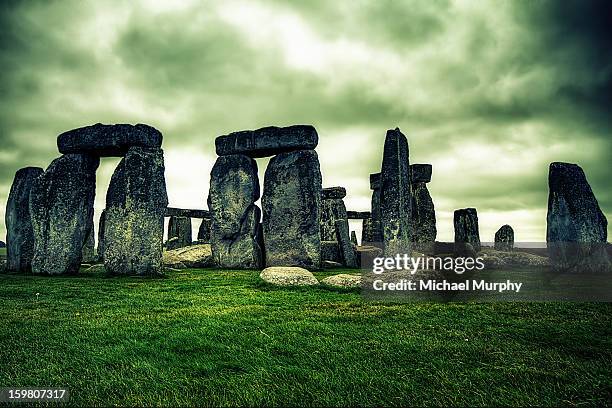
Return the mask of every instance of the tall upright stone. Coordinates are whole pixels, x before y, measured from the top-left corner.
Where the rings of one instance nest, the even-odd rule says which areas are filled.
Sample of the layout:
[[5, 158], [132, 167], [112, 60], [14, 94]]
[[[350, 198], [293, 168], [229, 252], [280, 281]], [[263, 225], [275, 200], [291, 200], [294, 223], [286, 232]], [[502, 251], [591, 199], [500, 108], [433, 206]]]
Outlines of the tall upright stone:
[[211, 238], [211, 230], [212, 220], [208, 218], [203, 218], [199, 228], [197, 237], [198, 241], [206, 242], [209, 243]]
[[373, 238], [374, 236], [373, 218], [371, 217], [369, 218], [364, 218], [362, 224], [362, 240], [361, 238], [362, 245], [371, 245], [375, 242]]
[[107, 192], [104, 239], [104, 264], [107, 271], [112, 274], [127, 275], [158, 275], [162, 273], [162, 255], [164, 216], [168, 202], [164, 172], [165, 171], [163, 153], [160, 148], [131, 147], [114, 172]]
[[607, 220], [600, 208], [582, 168], [575, 164], [558, 162], [552, 162], [549, 169], [549, 189], [547, 223], [547, 244], [551, 263], [555, 269], [598, 272], [611, 269], [609, 256], [606, 250], [607, 242]]
[[434, 245], [437, 233], [435, 210], [434, 204], [426, 184], [431, 181], [432, 167], [430, 164], [414, 164], [410, 166], [411, 173], [412, 221], [411, 236], [417, 250], [427, 253], [433, 253], [434, 249]]
[[87, 231], [87, 237], [84, 243], [82, 250], [82, 262], [87, 263], [96, 262], [95, 243], [95, 235], [93, 217], [93, 213], [91, 219], [88, 220]]
[[384, 249], [385, 256], [392, 256], [396, 254], [410, 254], [411, 247], [410, 242], [411, 206], [409, 155], [408, 141], [397, 127], [395, 130], [388, 130], [385, 141], [381, 174], [381, 189], [380, 202]]
[[454, 231], [455, 235], [454, 239], [455, 245], [455, 252], [458, 254], [472, 254], [467, 244], [469, 244], [473, 250], [478, 253], [481, 249], [481, 243], [479, 235], [479, 230], [477, 212], [475, 208], [466, 208], [464, 209], [459, 209], [454, 211]]
[[263, 265], [263, 256], [262, 249], [259, 243], [261, 209], [254, 203], [260, 197], [260, 192], [256, 162], [247, 156], [239, 154], [218, 157], [211, 172], [208, 206], [212, 215], [210, 235], [213, 256], [216, 266], [223, 268], [246, 269], [260, 269]]
[[[168, 229], [168, 245], [167, 249], [169, 250], [181, 248], [192, 245], [192, 230], [191, 217], [171, 216], [169, 220]], [[170, 242], [172, 238], [177, 238], [177, 239]]]
[[12, 184], [7, 203], [5, 215], [5, 223], [7, 230], [7, 269], [10, 271], [16, 271], [27, 272], [31, 271], [32, 259], [34, 255], [34, 236], [30, 214], [29, 203], [30, 192], [33, 184], [36, 178], [43, 174], [43, 169], [36, 167], [26, 167], [17, 171]]
[[494, 249], [502, 251], [512, 251], [514, 246], [514, 232], [512, 227], [506, 224], [499, 228], [494, 237]]
[[356, 237], [356, 233], [353, 229], [353, 231], [351, 231], [350, 240], [353, 245], [357, 246], [358, 244], [357, 235]]
[[81, 264], [83, 247], [89, 233], [90, 221], [93, 217], [95, 193], [96, 170], [99, 164], [99, 158], [85, 154], [66, 154], [53, 161], [43, 174], [34, 181], [30, 194], [30, 209], [35, 241], [32, 268], [33, 273], [54, 275], [59, 274], [76, 274]]
[[383, 242], [382, 216], [381, 209], [381, 173], [370, 174], [370, 187], [372, 191], [371, 204], [371, 240], [369, 242], [381, 245]]
[[349, 237], [349, 233], [348, 224], [347, 220], [339, 219], [335, 221], [336, 235], [336, 239], [338, 243], [343, 265], [349, 268], [357, 268], [357, 259], [355, 251]]
[[347, 211], [343, 199], [346, 195], [346, 190], [342, 187], [329, 187], [321, 190], [321, 240], [326, 241], [332, 241], [336, 240], [336, 232], [335, 221], [340, 219], [347, 220]]
[[97, 252], [99, 260], [103, 260], [104, 254], [104, 233], [105, 227], [106, 209], [104, 209], [101, 213], [99, 220], [98, 227], [98, 243]]
[[321, 186], [322, 180], [317, 153], [313, 150], [302, 150], [293, 152], [279, 154], [271, 159], [265, 172], [264, 191], [262, 199], [264, 244], [266, 249], [266, 266], [298, 266], [310, 269], [320, 269], [321, 263], [321, 241], [320, 228], [321, 206]]

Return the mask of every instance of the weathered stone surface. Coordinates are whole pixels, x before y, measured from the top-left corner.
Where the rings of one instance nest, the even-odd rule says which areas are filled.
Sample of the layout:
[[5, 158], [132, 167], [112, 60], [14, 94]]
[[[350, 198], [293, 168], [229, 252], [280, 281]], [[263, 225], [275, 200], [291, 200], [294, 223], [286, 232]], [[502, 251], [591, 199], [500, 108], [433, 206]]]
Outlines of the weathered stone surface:
[[206, 219], [210, 219], [211, 217], [210, 211], [206, 210], [192, 209], [186, 209], [171, 207], [167, 207], [165, 217], [184, 217]]
[[374, 258], [378, 257], [383, 256], [383, 249], [375, 246], [367, 245], [363, 245], [356, 248], [356, 254], [358, 263], [360, 267], [366, 268], [371, 265]]
[[380, 203], [381, 199], [381, 189], [375, 189], [372, 193], [371, 205], [372, 207], [372, 242], [377, 243], [382, 246], [383, 244], [382, 216]]
[[6, 248], [6, 243], [4, 241], [0, 241], [0, 248]]
[[373, 173], [369, 175], [370, 183], [370, 189], [373, 190], [377, 190], [381, 188], [381, 173]]
[[104, 234], [105, 226], [106, 210], [104, 209], [101, 213], [99, 220], [98, 227], [98, 245], [97, 250], [98, 258], [103, 261], [104, 253]]
[[12, 184], [7, 203], [5, 215], [5, 223], [7, 230], [7, 270], [14, 271], [29, 272], [31, 269], [32, 259], [34, 255], [34, 236], [30, 214], [29, 203], [30, 192], [35, 179], [43, 173], [43, 169], [36, 167], [26, 167], [17, 171]]
[[428, 183], [431, 181], [432, 171], [432, 164], [414, 164], [410, 165], [411, 177], [411, 183], [415, 184], [418, 183]]
[[383, 159], [381, 173], [380, 206], [384, 248], [385, 256], [392, 256], [399, 254], [410, 253], [411, 196], [410, 188], [409, 150], [406, 138], [397, 127], [396, 129], [387, 131], [384, 147]]
[[335, 222], [340, 219], [347, 220], [347, 213], [345, 205], [342, 199], [323, 199], [321, 202], [321, 240], [330, 241], [336, 241], [336, 235]]
[[87, 237], [83, 246], [82, 251], [82, 263], [87, 263], [96, 262], [97, 258], [95, 250], [95, 235], [93, 217], [93, 212], [92, 217], [88, 220], [87, 231]]
[[196, 268], [206, 268], [214, 266], [214, 261], [212, 253], [212, 249], [210, 244], [205, 244], [201, 245], [193, 245], [191, 246], [163, 252], [163, 262], [164, 266], [177, 269]]
[[335, 221], [336, 239], [337, 239], [343, 263], [346, 267], [351, 268], [356, 268], [358, 264], [353, 246], [350, 241], [349, 235], [349, 231], [348, 222], [346, 219], [339, 219]]
[[158, 275], [163, 273], [162, 260], [164, 217], [168, 200], [164, 173], [165, 169], [162, 149], [151, 149], [139, 147], [132, 147], [118, 165], [113, 175], [107, 192], [104, 239], [104, 265], [110, 274], [141, 275]]
[[321, 260], [321, 240], [320, 229], [321, 207], [320, 193], [321, 187], [321, 174], [317, 153], [313, 150], [303, 150], [294, 152], [279, 154], [270, 160], [265, 173], [264, 192], [262, 199], [263, 213], [263, 230], [266, 253], [266, 266], [299, 266], [307, 268], [319, 269]]
[[356, 233], [355, 231], [351, 231], [350, 239], [352, 244], [356, 246], [358, 245], [358, 243]]
[[342, 257], [340, 251], [339, 245], [337, 241], [333, 240], [334, 241], [321, 241], [321, 257], [322, 261], [330, 261], [338, 263], [342, 263]]
[[326, 187], [328, 188], [323, 188], [321, 191], [321, 198], [322, 200], [333, 199], [342, 199], [346, 197], [346, 189], [343, 187]]
[[235, 132], [222, 136], [217, 137], [215, 141], [217, 155], [221, 156], [237, 154], [243, 154], [253, 158], [272, 156], [276, 154], [299, 150], [310, 150], [315, 148], [318, 143], [318, 136], [314, 127], [310, 125], [295, 125], [286, 127], [266, 127], [256, 130], [250, 130]]
[[268, 267], [263, 270], [260, 275], [261, 279], [268, 283], [280, 286], [311, 286], [318, 285], [319, 283], [312, 273], [305, 269], [298, 267]]
[[494, 241], [494, 249], [501, 251], [512, 251], [514, 246], [514, 232], [511, 226], [506, 224], [501, 227], [495, 234]]
[[97, 124], [75, 129], [65, 132], [59, 135], [57, 141], [58, 148], [61, 153], [87, 153], [98, 156], [124, 156], [130, 147], [139, 146], [137, 147], [160, 148], [162, 143], [162, 134], [156, 129], [150, 126], [142, 124], [132, 125], [127, 124], [105, 125], [99, 123]]
[[478, 252], [481, 250], [481, 243], [479, 235], [479, 230], [477, 212], [475, 208], [468, 208], [464, 209], [459, 209], [454, 211], [454, 229], [455, 235], [454, 239], [455, 245], [455, 253], [460, 254], [465, 254], [472, 251], [467, 250], [465, 244], [471, 244], [473, 251]]
[[254, 203], [259, 197], [260, 193], [256, 161], [244, 155], [219, 156], [211, 172], [210, 186], [208, 204], [212, 216], [211, 233], [212, 252], [216, 265], [223, 268], [246, 269], [259, 269], [263, 264], [263, 252], [258, 240], [261, 211]]
[[412, 199], [412, 208], [411, 212], [412, 218], [412, 232], [411, 230], [412, 241], [418, 249], [431, 254], [434, 250], [434, 245], [437, 233], [436, 222], [436, 218], [434, 204], [426, 185], [423, 181], [412, 185], [411, 193]]
[[362, 245], [368, 245], [375, 241], [373, 241], [373, 222], [372, 218], [364, 218], [362, 224], [362, 240], [361, 238]]
[[352, 288], [360, 288], [362, 283], [361, 282], [361, 275], [339, 274], [340, 275], [335, 275], [324, 278], [321, 282], [323, 284], [334, 287], [347, 289]]
[[552, 265], [555, 269], [568, 270], [602, 271], [612, 269], [606, 249], [607, 235], [607, 220], [600, 207], [582, 169], [576, 164], [557, 162], [552, 162], [549, 169], [549, 189], [547, 223], [547, 244]]
[[506, 250], [501, 251], [489, 248], [482, 248], [482, 249], [478, 256], [482, 256], [486, 268], [498, 268], [511, 266], [512, 267], [539, 267], [548, 266], [550, 263], [549, 258], [515, 250], [510, 252]]
[[369, 211], [347, 211], [347, 218], [350, 219], [362, 219], [371, 218], [373, 214]]
[[198, 241], [202, 241], [208, 243], [210, 243], [210, 239], [211, 231], [212, 220], [210, 219], [204, 218], [201, 223], [199, 229], [197, 237]]
[[99, 164], [99, 158], [83, 154], [66, 154], [54, 160], [42, 175], [35, 179], [31, 189], [29, 205], [34, 234], [34, 255], [32, 263], [32, 272], [39, 274], [74, 274], [78, 272], [82, 258], [82, 250], [89, 233], [88, 227], [93, 215], [93, 206], [95, 195], [96, 170]]
[[173, 243], [168, 242], [166, 246], [168, 250], [176, 249], [188, 246], [192, 244], [192, 229], [191, 218], [187, 217], [173, 216], [169, 218], [168, 229], [168, 240], [176, 237], [178, 239], [171, 242]]

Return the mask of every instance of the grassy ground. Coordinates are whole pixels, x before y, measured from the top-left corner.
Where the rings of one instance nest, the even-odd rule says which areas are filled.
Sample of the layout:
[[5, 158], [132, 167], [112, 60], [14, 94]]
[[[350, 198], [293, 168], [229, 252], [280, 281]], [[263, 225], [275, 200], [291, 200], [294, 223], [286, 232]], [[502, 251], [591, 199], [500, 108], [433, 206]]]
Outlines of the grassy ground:
[[478, 405], [593, 406], [612, 405], [612, 305], [579, 303], [413, 304], [380, 304], [363, 302], [357, 293], [316, 288], [288, 290], [275, 289], [259, 284], [256, 271], [177, 271], [164, 279], [111, 278], [91, 273], [71, 278], [0, 275], [0, 386], [68, 386], [73, 405], [362, 405], [366, 406], [401, 405], [473, 406]]

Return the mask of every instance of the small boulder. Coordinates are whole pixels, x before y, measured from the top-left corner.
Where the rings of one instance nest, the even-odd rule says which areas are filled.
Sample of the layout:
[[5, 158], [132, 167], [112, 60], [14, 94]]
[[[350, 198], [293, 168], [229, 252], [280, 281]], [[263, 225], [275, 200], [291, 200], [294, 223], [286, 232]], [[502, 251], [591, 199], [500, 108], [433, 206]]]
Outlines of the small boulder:
[[494, 241], [494, 249], [501, 251], [512, 251], [514, 244], [514, 232], [511, 226], [506, 224], [501, 227], [495, 234]]
[[271, 284], [281, 286], [313, 286], [319, 283], [312, 273], [305, 269], [298, 267], [268, 267], [263, 270], [260, 275], [260, 278], [264, 281]]
[[361, 275], [339, 274], [340, 275], [335, 275], [325, 278], [320, 282], [326, 285], [341, 288], [360, 288], [362, 283], [361, 282]]
[[205, 268], [212, 267], [214, 263], [211, 246], [210, 244], [199, 244], [163, 252], [163, 266], [177, 269], [194, 268]]

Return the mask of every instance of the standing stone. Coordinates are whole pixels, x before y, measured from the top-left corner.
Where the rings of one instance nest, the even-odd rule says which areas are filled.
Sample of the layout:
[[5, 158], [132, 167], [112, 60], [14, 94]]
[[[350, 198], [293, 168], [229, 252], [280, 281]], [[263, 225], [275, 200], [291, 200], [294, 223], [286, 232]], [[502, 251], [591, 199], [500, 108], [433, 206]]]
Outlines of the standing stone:
[[81, 264], [83, 247], [89, 233], [90, 221], [93, 217], [95, 193], [96, 170], [99, 164], [99, 158], [84, 154], [66, 154], [54, 160], [43, 174], [34, 181], [30, 194], [29, 202], [35, 241], [32, 271], [37, 274], [76, 274]]
[[362, 224], [362, 245], [371, 245], [375, 242], [373, 238], [374, 234], [373, 227], [373, 219], [371, 218], [364, 218]]
[[88, 221], [87, 230], [87, 237], [84, 243], [82, 251], [82, 263], [91, 263], [96, 261], [95, 246], [95, 235], [93, 219], [93, 213], [92, 216]]
[[12, 184], [7, 203], [5, 217], [5, 223], [7, 230], [7, 270], [12, 271], [16, 271], [27, 272], [31, 271], [32, 260], [34, 253], [34, 236], [30, 214], [29, 203], [30, 192], [35, 179], [43, 173], [43, 169], [36, 167], [26, 167], [17, 171]]
[[104, 233], [105, 227], [106, 209], [104, 209], [101, 214], [99, 219], [98, 236], [98, 250], [97, 248], [98, 258], [103, 261], [104, 253]]
[[384, 147], [383, 160], [381, 172], [381, 185], [380, 202], [384, 249], [385, 256], [393, 256], [397, 254], [410, 254], [411, 195], [410, 189], [409, 149], [406, 137], [397, 129], [387, 131]]
[[[192, 245], [192, 229], [191, 218], [187, 217], [171, 216], [169, 220], [168, 229], [168, 242], [167, 249], [169, 250], [181, 248]], [[171, 245], [170, 240], [176, 236], [177, 240], [173, 240]]]
[[272, 158], [266, 168], [264, 183], [264, 193], [262, 198], [263, 214], [263, 229], [266, 252], [266, 266], [298, 266], [313, 269], [320, 269], [321, 263], [321, 243], [320, 228], [321, 206], [321, 184], [322, 180], [317, 153], [313, 150], [303, 150], [295, 152], [282, 153]]
[[352, 233], [351, 234], [350, 239], [352, 244], [356, 246], [358, 245], [357, 236], [356, 237], [356, 232], [354, 230], [350, 232]]
[[[464, 209], [459, 209], [454, 211], [455, 251], [458, 254], [465, 254], [468, 249], [470, 254], [472, 251], [479, 252], [481, 249], [481, 243], [479, 235], [479, 230], [477, 212], [475, 208], [468, 208]], [[471, 244], [469, 246], [465, 244]]]
[[211, 219], [203, 218], [200, 226], [199, 229], [197, 238], [199, 242], [200, 241], [208, 243], [210, 242], [211, 230], [211, 226], [212, 222]]
[[512, 251], [514, 244], [514, 232], [511, 226], [506, 224], [501, 227], [495, 234], [494, 241], [494, 249], [502, 251]]
[[162, 273], [162, 253], [164, 222], [164, 216], [168, 202], [164, 172], [163, 150], [156, 148], [132, 147], [118, 165], [111, 179], [106, 198], [106, 207], [104, 241], [104, 264], [107, 271], [112, 274], [137, 275], [157, 275]]
[[326, 188], [321, 191], [321, 240], [326, 241], [332, 241], [336, 240], [336, 232], [335, 221], [339, 219], [347, 220], [347, 211], [343, 199], [346, 195], [346, 190], [342, 187], [329, 187], [331, 188]]
[[253, 158], [272, 156], [276, 154], [299, 150], [306, 150], [315, 149], [318, 143], [318, 135], [315, 128], [310, 125], [294, 125], [286, 127], [278, 127], [272, 126], [254, 130], [241, 131], [217, 137], [215, 141], [217, 155], [222, 156], [236, 154], [243, 154]]
[[371, 229], [372, 233], [370, 243], [382, 246], [383, 241], [382, 218], [381, 208], [380, 204], [381, 198], [381, 173], [370, 174], [370, 187], [372, 191], [371, 206]]
[[355, 251], [351, 242], [350, 243], [349, 235], [348, 224], [347, 220], [340, 219], [335, 221], [336, 235], [336, 239], [338, 243], [342, 260], [343, 261], [343, 265], [349, 268], [357, 268], [357, 261]]
[[218, 157], [211, 172], [210, 187], [208, 199], [208, 205], [212, 218], [210, 234], [213, 256], [216, 265], [222, 268], [245, 269], [260, 269], [263, 265], [263, 256], [262, 249], [258, 242], [259, 226], [261, 211], [255, 204], [260, 195], [257, 166], [254, 160], [244, 155], [237, 154]]
[[427, 253], [433, 253], [433, 249], [437, 233], [434, 203], [424, 181], [417, 183], [413, 183], [411, 192], [412, 198], [412, 242], [414, 242], [417, 250]]
[[547, 223], [547, 244], [551, 263], [555, 269], [566, 270], [572, 269], [598, 272], [610, 269], [610, 260], [606, 251], [607, 239], [607, 219], [601, 210], [583, 171], [578, 165], [568, 163], [552, 162], [549, 169], [549, 189]]

